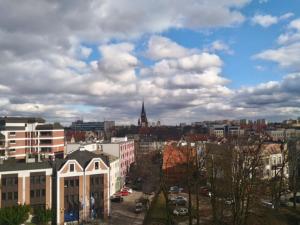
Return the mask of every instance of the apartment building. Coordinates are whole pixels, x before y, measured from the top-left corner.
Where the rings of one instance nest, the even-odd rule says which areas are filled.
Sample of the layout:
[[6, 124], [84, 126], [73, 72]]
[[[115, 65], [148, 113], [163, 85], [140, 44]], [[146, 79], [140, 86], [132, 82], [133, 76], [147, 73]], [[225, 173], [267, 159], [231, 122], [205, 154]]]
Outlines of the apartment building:
[[0, 119], [0, 134], [1, 132], [0, 154], [2, 158], [9, 158], [24, 159], [28, 156], [34, 156], [39, 154], [46, 158], [50, 157], [59, 158], [63, 158], [64, 146], [64, 130], [62, 126], [56, 123], [52, 124], [46, 124], [45, 120], [41, 118], [10, 117], [4, 117]]
[[64, 222], [81, 221], [83, 222], [89, 220], [91, 217], [95, 219], [100, 218], [107, 218], [109, 214], [109, 169], [107, 157], [87, 151], [82, 151], [78, 150], [68, 155], [64, 160], [56, 161], [56, 176], [54, 177], [56, 186], [55, 209], [57, 215], [56, 220], [56, 224], [64, 224]]
[[123, 183], [132, 163], [136, 162], [135, 161], [135, 151], [134, 140], [128, 140], [127, 137], [117, 138], [112, 137], [114, 138], [111, 138], [111, 142], [100, 143], [100, 150], [104, 152], [105, 153], [112, 155], [119, 158], [120, 168], [120, 176], [122, 180], [121, 182]]
[[10, 207], [19, 204], [27, 204], [33, 207], [43, 207], [55, 210], [56, 217], [54, 222], [59, 225], [75, 221], [83, 223], [92, 219], [107, 218], [109, 214], [109, 174], [108, 157], [102, 155], [98, 155], [88, 151], [82, 151], [78, 150], [70, 154], [64, 159], [56, 159], [54, 162], [49, 160], [41, 162], [23, 162], [13, 159], [4, 160], [0, 166], [1, 193], [0, 198], [0, 207]]
[[225, 125], [215, 125], [210, 128], [210, 135], [212, 135], [218, 137], [235, 136], [240, 136], [244, 135], [244, 130], [239, 127], [241, 126], [232, 126], [224, 124]]
[[300, 137], [300, 130], [298, 129], [279, 129], [275, 130], [271, 130], [267, 131], [267, 132], [271, 138], [275, 141], [280, 141], [287, 140], [291, 138]]
[[10, 207], [19, 204], [27, 204], [33, 207], [39, 207], [52, 208], [52, 165], [48, 162], [40, 162], [34, 163], [18, 162], [12, 159], [10, 159], [3, 162], [0, 166], [1, 191], [0, 200], [0, 207]]
[[288, 157], [287, 151], [287, 147], [288, 146], [275, 143], [266, 143], [262, 145], [263, 163], [264, 161], [263, 168], [263, 178], [265, 179], [269, 179], [275, 177], [277, 173], [278, 177], [281, 170], [283, 167], [283, 172], [285, 177], [287, 178], [289, 173], [288, 168], [287, 155]]

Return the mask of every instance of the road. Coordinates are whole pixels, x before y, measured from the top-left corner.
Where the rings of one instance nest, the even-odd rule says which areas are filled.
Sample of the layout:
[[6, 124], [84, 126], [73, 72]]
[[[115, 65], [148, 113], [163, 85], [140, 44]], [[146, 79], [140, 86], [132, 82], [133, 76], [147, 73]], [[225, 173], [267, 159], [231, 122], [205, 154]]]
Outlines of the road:
[[134, 212], [135, 208], [135, 201], [139, 199], [143, 194], [140, 192], [133, 191], [133, 193], [128, 196], [124, 196], [124, 201], [121, 203], [111, 203], [111, 216], [107, 224], [112, 225], [141, 225], [143, 222], [145, 214], [145, 208], [143, 212], [138, 214]]

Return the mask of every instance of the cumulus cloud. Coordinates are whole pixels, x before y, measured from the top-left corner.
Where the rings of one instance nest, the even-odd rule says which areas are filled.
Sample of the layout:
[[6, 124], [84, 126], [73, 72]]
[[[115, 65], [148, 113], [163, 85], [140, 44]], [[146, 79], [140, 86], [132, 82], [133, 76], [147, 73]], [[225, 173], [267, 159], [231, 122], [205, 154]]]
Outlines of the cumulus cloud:
[[253, 24], [257, 24], [263, 27], [268, 27], [272, 25], [277, 23], [278, 22], [278, 18], [274, 16], [268, 15], [264, 15], [258, 14], [254, 16], [251, 20]]
[[279, 45], [277, 48], [269, 49], [263, 51], [255, 55], [254, 58], [259, 59], [265, 60], [272, 61], [279, 64], [281, 67], [292, 70], [293, 71], [299, 71], [300, 67], [298, 61], [300, 60], [298, 60], [300, 56], [300, 19], [296, 19], [292, 21], [291, 21], [287, 27], [287, 28], [286, 32], [282, 34], [278, 37], [277, 42]]
[[[236, 106], [233, 101], [243, 97], [243, 93], [227, 87], [230, 82], [223, 74], [223, 61], [218, 53], [231, 51], [228, 45], [220, 40], [213, 43], [210, 49], [190, 49], [160, 35], [163, 30], [186, 28], [196, 30], [234, 26], [245, 21], [240, 9], [250, 1], [246, 0], [219, 0], [203, 1], [193, 0], [181, 1], [161, 0], [154, 3], [146, 0], [119, 0], [88, 1], [75, 0], [71, 3], [66, 1], [33, 1], [2, 0], [0, 6], [0, 114], [5, 115], [34, 116], [42, 116], [52, 121], [56, 120], [70, 122], [79, 117], [91, 120], [113, 119], [124, 122], [134, 122], [140, 111], [141, 98], [145, 98], [147, 109], [151, 120], [159, 119], [167, 123], [175, 123], [183, 120], [188, 121], [204, 119], [232, 118], [253, 113], [259, 109], [248, 110], [242, 107], [248, 107], [250, 103], [243, 106]], [[293, 79], [292, 75], [276, 87], [280, 89], [298, 90], [293, 83], [287, 82]], [[145, 52], [141, 53], [136, 50], [136, 43], [145, 37], [150, 37]], [[140, 60], [139, 53], [153, 62], [146, 66]], [[288, 32], [297, 32], [297, 22], [292, 22]], [[295, 101], [288, 105], [290, 114], [295, 113]], [[258, 94], [254, 90], [251, 95]]]
[[148, 43], [148, 49], [146, 53], [147, 56], [152, 59], [157, 60], [165, 58], [179, 58], [185, 56], [186, 56], [192, 52], [196, 52], [196, 50], [190, 49], [185, 48], [181, 46], [167, 38], [160, 36], [155, 35], [151, 37]]
[[285, 20], [290, 18], [295, 15], [294, 14], [290, 12], [285, 14], [284, 14], [280, 16], [279, 17], [267, 14], [257, 14], [253, 16], [251, 20], [252, 24], [257, 25], [259, 25], [265, 28], [266, 28], [272, 25], [276, 24], [280, 21]]

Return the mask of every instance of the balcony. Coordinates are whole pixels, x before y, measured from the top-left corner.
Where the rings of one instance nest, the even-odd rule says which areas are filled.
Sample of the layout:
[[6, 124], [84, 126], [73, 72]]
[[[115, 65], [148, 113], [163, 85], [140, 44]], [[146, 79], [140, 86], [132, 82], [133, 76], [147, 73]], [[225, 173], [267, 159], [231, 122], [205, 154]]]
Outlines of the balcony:
[[52, 132], [44, 131], [46, 132], [40, 132], [39, 137], [42, 138], [53, 137], [53, 136]]
[[42, 145], [52, 145], [53, 144], [52, 140], [46, 139], [44, 140], [40, 140], [39, 144]]

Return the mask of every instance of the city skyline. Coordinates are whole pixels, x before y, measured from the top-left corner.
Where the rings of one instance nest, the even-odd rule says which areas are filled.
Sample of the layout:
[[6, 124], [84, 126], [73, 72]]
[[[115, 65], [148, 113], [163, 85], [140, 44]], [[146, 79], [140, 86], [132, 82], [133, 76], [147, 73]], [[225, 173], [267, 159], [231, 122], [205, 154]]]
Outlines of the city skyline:
[[243, 0], [201, 1], [191, 0], [184, 3], [162, 0], [153, 5], [147, 1], [78, 1], [72, 2], [50, 1], [25, 1], [0, 1], [0, 115], [5, 116], [39, 116], [51, 121], [69, 123], [81, 117], [88, 121], [114, 120], [123, 124], [136, 124], [144, 99], [149, 122], [160, 121], [164, 124], [188, 123], [197, 121], [247, 118], [251, 119], [265, 118], [271, 121], [279, 121], [300, 116], [300, 69], [299, 65], [300, 53], [300, 6], [294, 1], [288, 0], [283, 4], [273, 0]]

